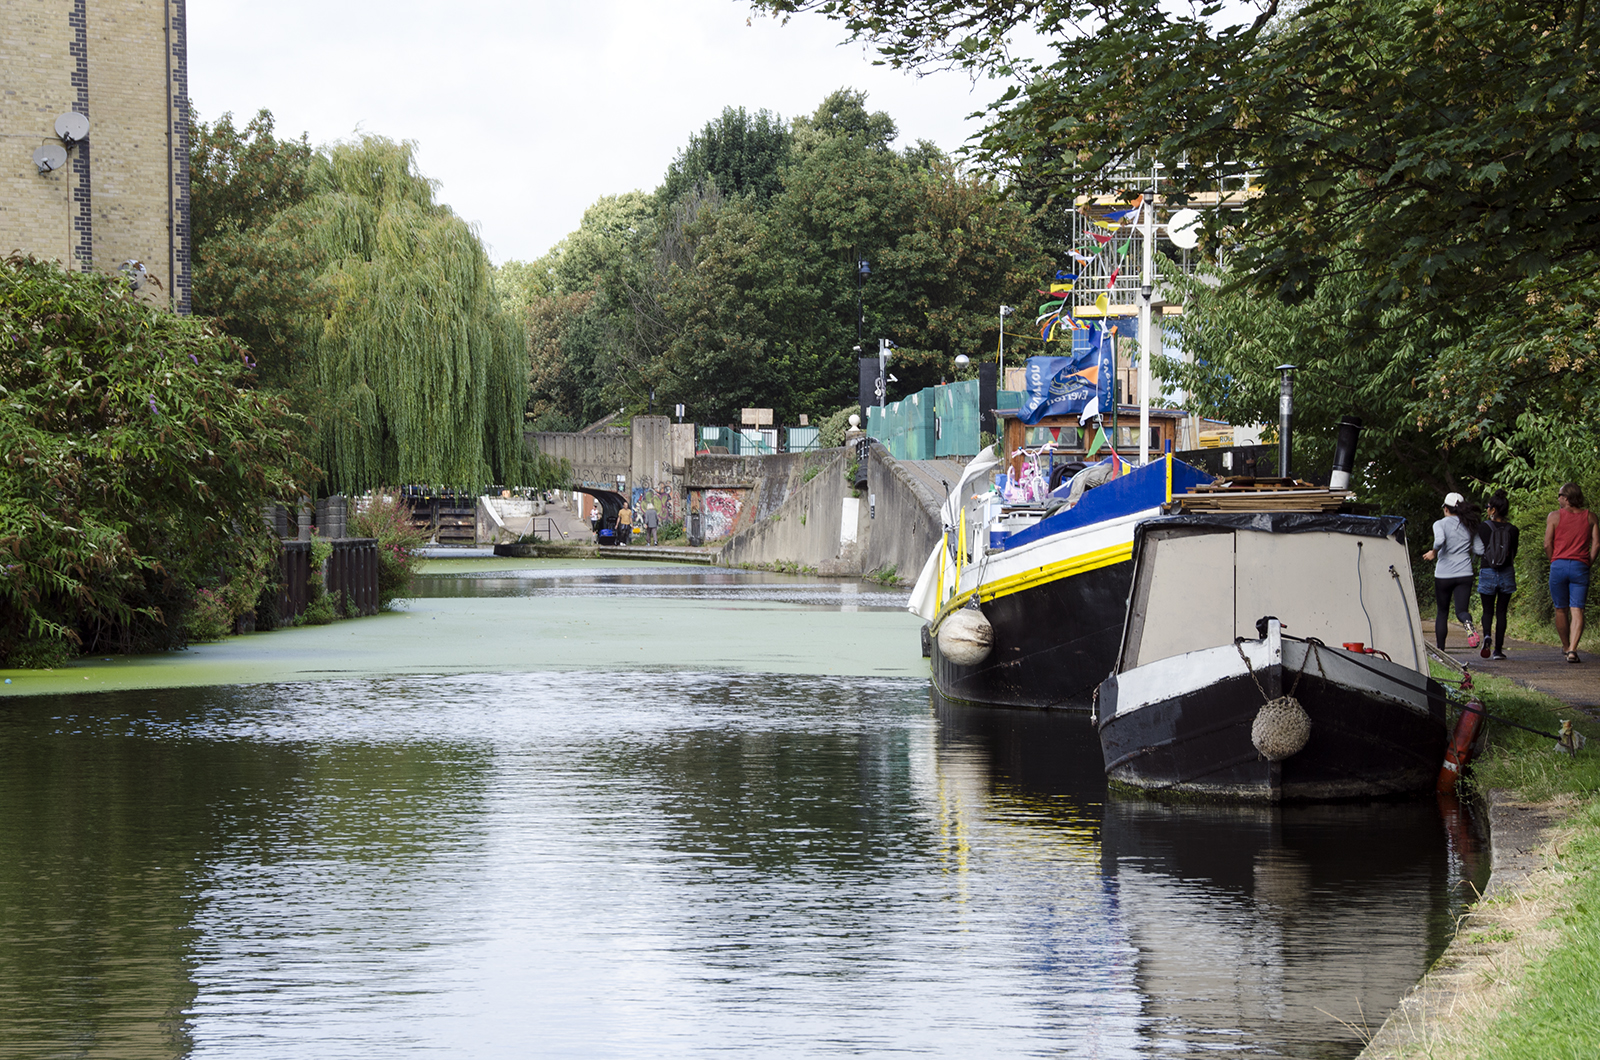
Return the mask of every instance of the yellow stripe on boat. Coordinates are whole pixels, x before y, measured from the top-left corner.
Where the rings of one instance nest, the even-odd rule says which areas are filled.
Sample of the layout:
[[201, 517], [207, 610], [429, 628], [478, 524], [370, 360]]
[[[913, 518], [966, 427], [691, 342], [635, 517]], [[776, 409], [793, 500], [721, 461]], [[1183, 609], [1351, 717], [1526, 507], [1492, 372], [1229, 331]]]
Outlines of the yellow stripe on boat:
[[1133, 544], [1128, 542], [1086, 553], [996, 580], [981, 587], [954, 595], [942, 609], [934, 624], [936, 626], [951, 612], [960, 608], [977, 592], [981, 601], [991, 600], [1027, 590], [1051, 582], [1132, 560]]

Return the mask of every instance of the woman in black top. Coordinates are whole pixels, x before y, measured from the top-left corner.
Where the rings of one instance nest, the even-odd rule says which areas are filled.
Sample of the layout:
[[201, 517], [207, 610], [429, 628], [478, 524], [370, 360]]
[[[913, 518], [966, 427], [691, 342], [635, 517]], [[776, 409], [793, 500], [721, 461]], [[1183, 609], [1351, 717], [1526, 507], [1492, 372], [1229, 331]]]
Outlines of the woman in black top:
[[1479, 525], [1478, 534], [1483, 546], [1483, 560], [1480, 568], [1478, 589], [1483, 608], [1483, 639], [1480, 656], [1491, 659], [1491, 628], [1493, 633], [1492, 659], [1506, 659], [1503, 649], [1509, 600], [1516, 587], [1514, 565], [1519, 539], [1519, 529], [1509, 522], [1509, 504], [1506, 492], [1502, 488], [1487, 501], [1488, 517]]

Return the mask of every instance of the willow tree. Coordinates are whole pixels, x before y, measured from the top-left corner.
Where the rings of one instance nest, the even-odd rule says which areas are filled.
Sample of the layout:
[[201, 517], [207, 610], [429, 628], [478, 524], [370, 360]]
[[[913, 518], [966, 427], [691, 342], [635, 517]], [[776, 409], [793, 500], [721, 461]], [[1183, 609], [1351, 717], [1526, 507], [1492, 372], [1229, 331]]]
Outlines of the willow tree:
[[435, 184], [418, 173], [411, 144], [368, 135], [318, 153], [313, 169], [315, 194], [298, 208], [312, 221], [306, 228], [325, 262], [322, 277], [332, 291], [331, 304], [313, 337], [309, 382], [322, 397], [316, 456], [330, 491], [359, 491], [376, 485], [422, 483], [477, 487], [490, 483], [523, 484], [538, 475], [532, 462], [525, 458], [521, 429], [526, 393], [523, 328], [501, 305], [491, 286], [492, 267], [474, 230], [434, 198]]

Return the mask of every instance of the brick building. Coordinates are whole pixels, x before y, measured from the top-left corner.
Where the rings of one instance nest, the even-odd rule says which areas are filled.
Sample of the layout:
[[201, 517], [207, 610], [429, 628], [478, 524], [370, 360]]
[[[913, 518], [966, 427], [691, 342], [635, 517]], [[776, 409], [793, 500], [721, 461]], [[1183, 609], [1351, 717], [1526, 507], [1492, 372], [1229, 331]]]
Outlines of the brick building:
[[[5, 0], [0, 5], [0, 256], [17, 251], [60, 262], [70, 269], [114, 272], [130, 261], [141, 262], [151, 280], [141, 294], [185, 314], [190, 309], [189, 129], [184, 0]], [[65, 166], [43, 173], [32, 157], [40, 146], [63, 143], [54, 132], [57, 117], [73, 111], [89, 118], [88, 136], [69, 147]]]

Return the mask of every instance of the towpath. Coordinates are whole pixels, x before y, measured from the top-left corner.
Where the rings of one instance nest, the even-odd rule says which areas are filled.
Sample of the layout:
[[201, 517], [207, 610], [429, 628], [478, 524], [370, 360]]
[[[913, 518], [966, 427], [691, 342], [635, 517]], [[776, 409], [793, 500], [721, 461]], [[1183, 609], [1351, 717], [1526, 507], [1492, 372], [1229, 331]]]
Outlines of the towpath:
[[[1600, 656], [1582, 652], [1583, 663], [1567, 664], [1562, 652], [1555, 646], [1512, 640], [1506, 641], [1504, 648], [1508, 658], [1504, 660], [1481, 659], [1478, 648], [1468, 648], [1464, 629], [1452, 624], [1446, 646], [1447, 654], [1478, 673], [1507, 678], [1517, 683], [1553, 696], [1596, 717], [1600, 717]], [[1429, 615], [1425, 635], [1432, 640], [1432, 619]]]

